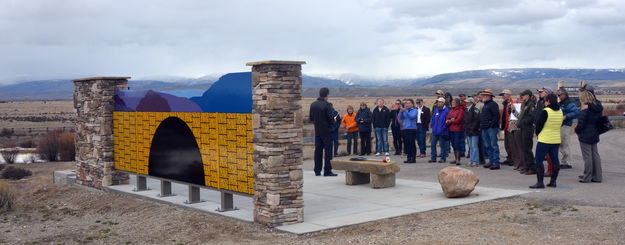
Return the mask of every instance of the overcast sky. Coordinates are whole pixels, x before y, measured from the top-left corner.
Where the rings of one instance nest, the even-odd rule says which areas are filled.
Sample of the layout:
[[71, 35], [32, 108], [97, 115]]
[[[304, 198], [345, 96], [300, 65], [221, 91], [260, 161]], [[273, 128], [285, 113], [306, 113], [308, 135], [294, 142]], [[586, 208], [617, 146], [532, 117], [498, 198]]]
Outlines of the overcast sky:
[[303, 71], [308, 74], [321, 75], [350, 73], [378, 77], [410, 77], [474, 69], [532, 67], [577, 68], [625, 68], [625, 0], [564, 0], [558, 1], [534, 0], [316, 0], [306, 1], [284, 0], [188, 0], [180, 1], [158, 0], [0, 0], [0, 82], [22, 78], [75, 77], [94, 75], [124, 75], [139, 77], [168, 75], [192, 77], [249, 70], [245, 62], [271, 59], [307, 61]]

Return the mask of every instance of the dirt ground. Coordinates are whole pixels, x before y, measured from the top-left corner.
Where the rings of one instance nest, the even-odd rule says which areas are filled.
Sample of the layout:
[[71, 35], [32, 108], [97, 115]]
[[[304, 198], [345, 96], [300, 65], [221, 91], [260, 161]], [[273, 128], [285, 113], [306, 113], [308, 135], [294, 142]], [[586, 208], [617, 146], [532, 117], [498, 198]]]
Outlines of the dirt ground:
[[0, 130], [9, 130], [12, 135], [0, 135], [0, 146], [9, 143], [18, 143], [26, 141], [32, 141], [37, 142], [40, 136], [47, 134], [49, 131], [60, 130], [68, 131], [73, 129], [74, 125], [74, 120], [76, 115], [73, 106], [73, 101], [4, 101], [0, 103]]
[[11, 182], [12, 187], [19, 193], [17, 210], [0, 213], [0, 244], [219, 244], [533, 244], [621, 244], [625, 243], [625, 208], [613, 208], [586, 206], [556, 206], [528, 201], [522, 198], [505, 199], [433, 211], [300, 236], [279, 232], [260, 225], [238, 221], [214, 215], [81, 187], [71, 186], [59, 187], [51, 183], [52, 171], [71, 168], [74, 162], [60, 163], [21, 164], [34, 172], [33, 176], [23, 180]]

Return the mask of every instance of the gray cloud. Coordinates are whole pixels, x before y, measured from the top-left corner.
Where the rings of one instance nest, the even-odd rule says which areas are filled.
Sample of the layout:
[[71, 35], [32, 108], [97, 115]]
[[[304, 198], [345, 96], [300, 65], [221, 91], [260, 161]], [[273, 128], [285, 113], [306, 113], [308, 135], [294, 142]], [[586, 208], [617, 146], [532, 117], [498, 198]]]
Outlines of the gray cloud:
[[272, 59], [306, 60], [305, 72], [313, 74], [355, 73], [372, 76], [395, 76], [400, 77], [490, 67], [529, 67], [533, 66], [566, 67], [625, 67], [625, 16], [625, 3], [619, 0], [564, 0], [560, 1], [540, 0], [509, 1], [505, 0], [389, 0], [304, 1], [270, 0], [210, 1], [190, 0], [186, 1], [140, 0], [111, 3], [103, 0], [60, 0], [56, 1], [32, 0], [28, 1], [0, 1], [0, 82], [22, 77], [72, 77], [90, 75], [126, 75], [135, 76], [171, 75], [190, 76], [250, 70], [243, 65], [249, 61]]

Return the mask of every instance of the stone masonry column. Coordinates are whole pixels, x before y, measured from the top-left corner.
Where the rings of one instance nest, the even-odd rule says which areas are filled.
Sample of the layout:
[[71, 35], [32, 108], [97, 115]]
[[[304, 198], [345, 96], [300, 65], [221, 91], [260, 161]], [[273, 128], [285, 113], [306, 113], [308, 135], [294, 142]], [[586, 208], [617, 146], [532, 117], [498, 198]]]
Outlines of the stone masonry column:
[[254, 198], [254, 220], [270, 227], [299, 223], [304, 221], [303, 180], [302, 166], [303, 162], [303, 120], [300, 102], [302, 89], [301, 66], [306, 62], [296, 61], [261, 61], [247, 63], [248, 66], [252, 66], [253, 131], [255, 191]]
[[87, 186], [98, 188], [105, 186], [124, 184], [129, 182], [128, 175], [113, 171], [114, 164], [113, 151], [113, 112], [115, 108], [114, 95], [116, 90], [120, 89], [128, 89], [128, 81], [129, 77], [94, 77], [74, 80], [74, 107], [77, 113], [76, 128], [76, 148], [77, 176], [76, 183]]

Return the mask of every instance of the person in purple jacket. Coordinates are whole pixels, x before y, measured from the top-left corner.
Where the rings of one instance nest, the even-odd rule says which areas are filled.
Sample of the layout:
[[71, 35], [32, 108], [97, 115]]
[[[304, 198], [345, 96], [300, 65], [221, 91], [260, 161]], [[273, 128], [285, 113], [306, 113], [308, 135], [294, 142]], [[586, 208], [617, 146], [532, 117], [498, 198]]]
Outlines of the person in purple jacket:
[[441, 159], [438, 163], [442, 163], [446, 162], [446, 157], [449, 150], [449, 138], [450, 140], [448, 129], [446, 122], [445, 122], [449, 113], [449, 108], [445, 104], [445, 99], [440, 97], [437, 101], [437, 108], [435, 108], [432, 114], [431, 125], [431, 160], [427, 162], [433, 163], [436, 162], [437, 154], [436, 144], [439, 143], [442, 152], [441, 155]]

